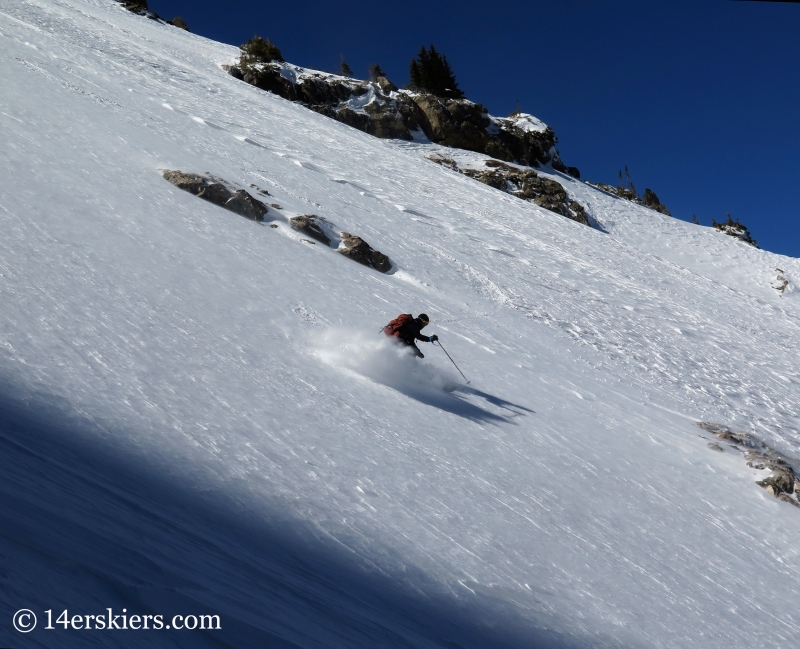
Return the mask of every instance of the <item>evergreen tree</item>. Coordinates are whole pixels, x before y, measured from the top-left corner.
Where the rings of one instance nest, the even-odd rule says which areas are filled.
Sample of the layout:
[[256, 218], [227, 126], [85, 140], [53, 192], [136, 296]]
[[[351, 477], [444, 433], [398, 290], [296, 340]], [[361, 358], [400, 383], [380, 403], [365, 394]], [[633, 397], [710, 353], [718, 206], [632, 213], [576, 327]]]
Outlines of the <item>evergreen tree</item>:
[[272, 61], [284, 61], [281, 53], [278, 47], [268, 39], [264, 40], [259, 35], [255, 35], [248, 42], [240, 46], [241, 53], [240, 64], [244, 67], [257, 63], [268, 63]]
[[422, 45], [416, 58], [411, 62], [409, 71], [410, 75], [410, 87], [417, 90], [424, 90], [440, 97], [453, 98], [463, 98], [464, 94], [459, 88], [451, 67], [445, 56], [436, 51], [432, 43], [427, 49]]
[[411, 63], [409, 72], [410, 74], [410, 87], [414, 89], [422, 89], [422, 78], [419, 64], [415, 58]]
[[627, 165], [625, 165], [625, 174], [628, 184], [628, 188], [632, 193], [634, 198], [638, 198], [638, 194], [634, 185], [632, 181], [630, 173]]
[[349, 77], [353, 75], [353, 73], [351, 69], [344, 59], [343, 57], [340, 64], [340, 74], [343, 76], [347, 76]]
[[375, 63], [376, 64], [371, 65], [369, 69], [369, 79], [372, 81], [376, 81], [380, 77], [386, 77], [386, 75], [379, 64]]

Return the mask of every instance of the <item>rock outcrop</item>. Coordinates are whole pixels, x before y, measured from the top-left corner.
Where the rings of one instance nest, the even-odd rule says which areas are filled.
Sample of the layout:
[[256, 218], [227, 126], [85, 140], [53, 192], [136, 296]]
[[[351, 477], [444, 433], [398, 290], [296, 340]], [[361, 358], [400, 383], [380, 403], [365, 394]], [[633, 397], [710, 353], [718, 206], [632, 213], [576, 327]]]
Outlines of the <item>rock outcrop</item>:
[[[724, 441], [743, 452], [744, 458], [748, 467], [758, 470], [770, 470], [772, 475], [755, 483], [769, 494], [794, 506], [800, 508], [800, 501], [797, 500], [800, 484], [791, 465], [791, 460], [775, 450], [751, 434], [746, 432], [736, 433], [726, 426], [709, 422], [700, 422], [696, 425], [712, 434], [719, 440]], [[725, 451], [718, 443], [708, 445], [715, 450]]]
[[643, 197], [639, 197], [635, 189], [621, 186], [615, 187], [611, 185], [603, 183], [588, 183], [593, 186], [624, 199], [649, 208], [659, 212], [668, 216], [672, 216], [666, 206], [662, 204], [653, 190], [646, 188]]
[[372, 248], [369, 244], [359, 237], [346, 232], [341, 233], [342, 244], [338, 250], [338, 252], [350, 259], [364, 265], [384, 273], [388, 272], [392, 267], [388, 257], [384, 254]]
[[220, 179], [193, 173], [188, 173], [177, 170], [166, 170], [161, 174], [165, 179], [177, 187], [196, 196], [253, 221], [262, 222], [268, 210], [264, 203], [254, 198], [243, 189], [231, 189], [228, 184]]
[[775, 278], [771, 283], [771, 287], [777, 291], [782, 296], [788, 288], [790, 291], [793, 287], [790, 288], [790, 282], [786, 275], [786, 271], [779, 268], [775, 268], [775, 271], [777, 274]]
[[130, 11], [137, 13], [142, 11], [146, 11], [149, 9], [148, 5], [147, 0], [118, 0], [123, 7]]
[[234, 192], [232, 197], [225, 203], [221, 206], [248, 219], [260, 222], [264, 220], [264, 216], [268, 211], [264, 203], [254, 198], [244, 190], [241, 189]]
[[439, 156], [428, 158], [437, 163], [464, 174], [494, 188], [535, 203], [540, 206], [587, 226], [590, 224], [584, 208], [579, 203], [570, 200], [562, 185], [556, 181], [539, 176], [533, 169], [527, 168], [521, 169], [500, 161], [491, 159], [484, 162], [486, 169], [460, 168], [453, 159]]
[[562, 163], [555, 147], [556, 138], [551, 128], [530, 115], [519, 113], [508, 118], [493, 118], [483, 105], [463, 99], [442, 98], [430, 94], [400, 90], [385, 77], [379, 76], [373, 81], [361, 81], [302, 68], [283, 62], [275, 62], [254, 64], [240, 61], [238, 65], [224, 67], [235, 78], [290, 100], [302, 103], [312, 110], [377, 137], [410, 140], [423, 134], [434, 143], [479, 152], [504, 161], [534, 166], [550, 164], [557, 170], [579, 177], [579, 171]]
[[667, 208], [659, 200], [656, 194], [650, 189], [646, 187], [642, 200], [642, 204], [648, 207], [666, 215], [671, 217], [671, 214]]
[[748, 244], [758, 248], [756, 240], [752, 238], [748, 228], [738, 220], [734, 220], [729, 213], [726, 222], [719, 223], [712, 219], [712, 227], [728, 235], [738, 239]]
[[331, 241], [317, 221], [320, 218], [315, 215], [300, 215], [289, 220], [289, 223], [292, 228], [326, 245], [330, 245]]
[[190, 31], [187, 23], [183, 18], [179, 16], [175, 16], [172, 20], [166, 21], [170, 24], [183, 30]]

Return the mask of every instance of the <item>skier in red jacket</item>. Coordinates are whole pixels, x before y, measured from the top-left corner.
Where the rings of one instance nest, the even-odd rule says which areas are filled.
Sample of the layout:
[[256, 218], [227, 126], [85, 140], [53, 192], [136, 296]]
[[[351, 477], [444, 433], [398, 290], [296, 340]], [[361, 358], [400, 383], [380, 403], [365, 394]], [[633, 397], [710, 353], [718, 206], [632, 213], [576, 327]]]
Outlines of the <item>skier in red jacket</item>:
[[427, 315], [423, 313], [415, 318], [410, 314], [402, 314], [390, 322], [383, 330], [384, 334], [390, 337], [394, 337], [407, 346], [412, 347], [417, 357], [424, 358], [424, 356], [417, 346], [415, 341], [418, 340], [425, 342], [434, 342], [438, 340], [438, 335], [427, 336], [421, 335], [421, 330], [430, 323]]

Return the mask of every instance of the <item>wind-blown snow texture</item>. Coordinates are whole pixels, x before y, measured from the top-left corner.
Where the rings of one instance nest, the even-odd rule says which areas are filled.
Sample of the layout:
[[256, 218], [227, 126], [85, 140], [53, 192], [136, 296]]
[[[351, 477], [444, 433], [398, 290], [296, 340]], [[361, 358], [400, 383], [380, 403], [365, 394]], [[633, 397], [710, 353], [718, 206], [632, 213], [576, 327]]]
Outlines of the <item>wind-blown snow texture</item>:
[[[19, 647], [568, 647], [771, 647], [800, 638], [800, 512], [763, 492], [737, 452], [712, 453], [693, 422], [705, 419], [748, 430], [791, 457], [800, 457], [797, 262], [615, 198], [567, 176], [553, 174], [599, 225], [589, 229], [425, 160], [438, 146], [378, 140], [231, 78], [222, 69], [238, 50], [127, 12], [107, 0], [0, 0], [0, 377], [1, 395], [0, 645]], [[107, 607], [142, 614], [220, 614], [222, 631], [67, 631], [38, 628], [24, 637], [13, 630], [10, 617], [19, 608], [100, 615]], [[274, 228], [247, 221], [167, 184], [159, 169], [208, 172], [246, 188], [252, 183], [272, 193]], [[324, 247], [302, 242], [285, 219], [315, 212], [388, 254], [396, 270], [383, 276]], [[422, 363], [403, 356], [377, 332], [389, 319], [406, 312], [428, 312], [443, 343], [472, 383], [467, 387], [440, 349], [424, 343]], [[792, 285], [781, 294], [769, 285], [780, 267]], [[477, 165], [483, 156], [446, 149]]]

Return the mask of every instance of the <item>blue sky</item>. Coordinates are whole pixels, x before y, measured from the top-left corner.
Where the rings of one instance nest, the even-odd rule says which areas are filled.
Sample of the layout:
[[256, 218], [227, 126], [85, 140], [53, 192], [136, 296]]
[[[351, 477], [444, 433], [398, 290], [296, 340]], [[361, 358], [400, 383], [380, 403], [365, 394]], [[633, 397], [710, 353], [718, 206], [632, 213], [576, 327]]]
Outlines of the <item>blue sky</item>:
[[559, 149], [566, 164], [578, 166], [584, 179], [616, 184], [618, 171], [626, 165], [639, 192], [650, 186], [676, 217], [689, 221], [695, 214], [703, 225], [726, 219], [727, 212], [748, 226], [762, 248], [800, 258], [800, 212], [797, 177], [800, 170], [800, 38], [800, 4], [717, 0], [688, 1], [578, 0], [507, 2], [434, 0], [385, 3], [356, 0], [338, 3], [303, 0], [275, 3], [241, 0], [211, 3], [200, 0], [149, 0], [150, 8], [166, 18], [182, 15], [194, 33], [238, 46], [255, 33], [273, 39], [288, 60], [299, 65], [336, 71], [342, 55], [358, 77], [365, 78], [368, 66], [377, 61], [397, 85], [408, 83], [408, 64], [422, 44], [434, 43], [448, 58], [467, 97], [486, 105], [494, 115], [506, 115], [519, 105], [551, 125], [559, 138]]

